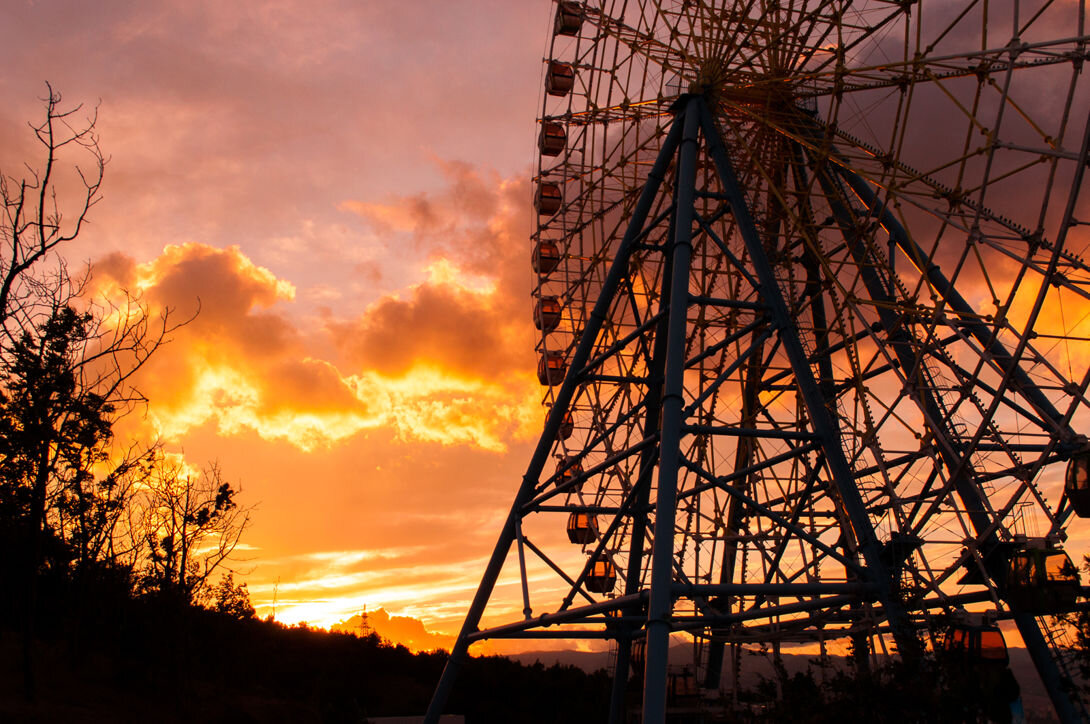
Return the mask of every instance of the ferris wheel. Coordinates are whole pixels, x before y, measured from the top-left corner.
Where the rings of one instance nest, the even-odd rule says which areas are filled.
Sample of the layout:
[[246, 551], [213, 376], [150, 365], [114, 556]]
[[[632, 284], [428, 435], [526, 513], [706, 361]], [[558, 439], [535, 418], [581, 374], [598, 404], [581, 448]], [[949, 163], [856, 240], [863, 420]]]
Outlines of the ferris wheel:
[[[929, 645], [936, 620], [973, 612], [1014, 621], [1063, 720], [1086, 713], [1062, 682], [1070, 675], [1045, 616], [1072, 609], [1079, 591], [1078, 573], [1062, 546], [1071, 517], [1090, 514], [1087, 396], [1090, 325], [1090, 199], [1079, 198], [1090, 141], [1090, 89], [1082, 71], [1090, 48], [1083, 2], [729, 2], [717, 0], [594, 0], [557, 3], [544, 70], [534, 198], [533, 305], [547, 424], [448, 667], [455, 669], [467, 643], [489, 637], [609, 638], [616, 642], [618, 682], [635, 658], [643, 669], [645, 721], [659, 721], [667, 703], [668, 636], [682, 631], [695, 642], [696, 686], [718, 687], [727, 653], [746, 643], [821, 642], [842, 638], [912, 658]], [[481, 629], [482, 616], [504, 571], [521, 590], [522, 616]], [[612, 718], [624, 707], [618, 683]]]

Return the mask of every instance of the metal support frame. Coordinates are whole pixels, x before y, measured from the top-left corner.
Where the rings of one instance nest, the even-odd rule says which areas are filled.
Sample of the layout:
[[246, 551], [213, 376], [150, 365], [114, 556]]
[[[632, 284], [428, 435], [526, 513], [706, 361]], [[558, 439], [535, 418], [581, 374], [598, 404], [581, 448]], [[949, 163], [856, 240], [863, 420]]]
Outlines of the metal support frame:
[[628, 261], [680, 140], [681, 126], [675, 123], [665, 140], [635, 207], [627, 230], [619, 245], [615, 256], [572, 359], [569, 372], [560, 388], [542, 433], [482, 579], [425, 715], [425, 724], [437, 724], [459, 669], [467, 656], [470, 635], [477, 631], [482, 616], [512, 544], [520, 510], [532, 495], [579, 381], [579, 374], [587, 364], [596, 339], [606, 319], [615, 294], [622, 280], [628, 274]]
[[815, 378], [778, 284], [727, 153], [711, 115], [704, 110], [701, 116], [706, 143], [735, 216], [736, 225], [749, 253], [760, 284], [760, 293], [764, 302], [769, 305], [781, 341], [787, 354], [814, 431], [820, 436], [828, 467], [850, 521], [860, 552], [873, 579], [878, 585], [878, 597], [885, 606], [900, 653], [909, 660], [918, 657], [920, 645], [903, 604], [893, 591], [890, 573], [880, 556], [881, 545], [876, 536], [840, 442], [839, 429], [829, 411], [830, 400], [826, 400]]
[[[840, 428], [832, 411], [837, 393], [826, 369], [831, 351], [826, 334], [814, 361], [807, 354], [718, 128], [702, 97], [687, 94], [674, 106], [675, 118], [643, 187], [588, 319], [496, 545], [424, 718], [428, 724], [437, 723], [471, 643], [488, 638], [605, 638], [617, 641], [616, 671], [610, 702], [610, 724], [625, 721], [625, 694], [633, 637], [646, 636], [642, 719], [647, 724], [661, 724], [666, 716], [670, 632], [724, 627], [779, 614], [819, 611], [875, 599], [903, 658], [912, 665], [923, 648], [896, 585], [894, 567], [886, 561], [842, 443]], [[642, 335], [654, 335], [644, 378], [622, 380], [644, 386], [644, 401], [627, 412], [629, 425], [642, 416], [643, 439], [566, 484], [568, 489], [621, 458], [639, 457], [637, 477], [620, 507], [575, 506], [582, 510], [616, 515], [594, 552], [598, 555], [623, 515], [632, 520], [624, 595], [612, 600], [572, 606], [594, 558], [574, 580], [549, 560], [521, 531], [522, 518], [532, 512], [576, 508], [542, 504], [565, 490], [542, 490], [541, 475], [578, 385], [605, 377], [595, 373], [608, 357]], [[786, 355], [810, 430], [762, 430], [748, 417], [740, 425], [722, 428], [688, 422], [700, 399], [685, 407], [685, 370], [704, 359], [686, 359], [687, 313], [692, 304], [734, 307], [760, 316], [736, 335], [749, 337], [753, 346], [717, 378], [721, 382], [747, 364], [758, 378], [764, 344], [772, 337]], [[725, 574], [718, 584], [695, 583], [676, 573], [674, 540], [678, 500], [715, 487], [728, 493], [736, 515], [762, 515], [844, 566], [851, 580], [840, 584], [779, 582], [735, 583]], [[845, 539], [854, 542], [845, 556], [745, 494], [745, 479], [770, 464], [816, 451], [820, 457], [806, 491], [818, 485], [819, 470], [847, 520]], [[847, 169], [819, 170], [819, 176], [871, 297], [889, 298], [884, 281], [864, 263], [865, 250], [851, 245], [851, 211], [840, 202], [839, 179], [844, 181], [941, 292], [954, 311], [963, 317], [971, 311], [876, 198], [867, 183]], [[664, 254], [658, 313], [638, 320], [634, 331], [602, 351], [594, 348], [628, 273], [631, 256], [652, 228], [666, 222], [671, 225], [666, 243], [652, 251]], [[694, 233], [705, 233], [755, 289], [760, 303], [689, 295]], [[701, 147], [712, 160], [724, 193], [714, 195], [732, 215], [748, 256], [748, 270], [697, 213], [697, 160]], [[983, 346], [1026, 402], [1050, 424], [1067, 425], [991, 332], [970, 316], [962, 326]], [[480, 621], [514, 543], [522, 576], [525, 620], [480, 630]], [[682, 456], [682, 438], [693, 435], [735, 435], [741, 442], [735, 471], [714, 477]], [[572, 587], [558, 611], [531, 618], [525, 548], [546, 562]], [[1015, 620], [1063, 721], [1078, 721], [1034, 617], [1016, 613]], [[967, 462], [951, 444], [948, 432], [941, 437], [942, 457], [978, 531], [995, 531]], [[922, 362], [907, 336], [890, 315], [865, 333], [885, 335], [906, 375]], [[673, 616], [675, 602], [681, 597], [704, 601], [714, 596], [756, 596], [758, 601], [749, 610], [703, 610], [695, 616]], [[750, 440], [763, 437], [792, 441], [792, 451], [759, 463], [743, 452]], [[670, 165], [677, 163], [670, 210], [648, 219]], [[601, 629], [575, 631], [542, 629], [570, 623], [600, 623]], [[925, 413], [942, 430], [940, 405], [924, 400]], [[681, 493], [680, 476], [693, 475], [698, 483]], [[799, 600], [764, 606], [768, 598], [795, 596]], [[649, 567], [643, 555], [647, 533], [652, 535]], [[722, 645], [716, 645], [711, 655], [723, 659]], [[649, 569], [649, 585], [641, 584], [643, 570]]]
[[[1074, 434], [1064, 418], [1031, 380], [1012, 355], [944, 276], [920, 245], [916, 242], [860, 176], [845, 166], [834, 165], [836, 172], [864, 204], [867, 214], [879, 221], [899, 248], [927, 276], [928, 280], [961, 319], [961, 323], [988, 352], [1012, 387], [1066, 440], [1074, 439]], [[932, 390], [921, 388], [921, 408], [938, 443], [939, 452], [957, 493], [966, 507], [971, 524], [978, 535], [982, 535], [982, 551], [985, 555], [999, 544], [994, 523], [989, 514], [978, 484], [972, 478], [967, 456], [955, 448]], [[1066, 724], [1084, 721], [1063, 684], [1063, 679], [1035, 616], [1016, 612], [1013, 618], [1060, 720]], [[894, 317], [891, 305], [878, 305], [878, 313], [902, 369], [906, 375], [914, 374], [923, 363]], [[856, 239], [846, 239], [871, 298], [892, 303], [892, 298]], [[854, 224], [828, 169], [820, 169], [819, 178], [839, 225], [851, 235]]]
[[647, 625], [647, 641], [643, 705], [643, 722], [661, 722], [665, 717], [670, 621], [674, 598], [672, 589], [673, 574], [674, 536], [681, 430], [683, 420], [686, 319], [692, 245], [693, 207], [702, 100], [694, 95], [685, 101], [684, 110], [678, 120], [684, 127], [678, 158], [674, 236], [672, 241], [667, 339], [661, 416], [659, 469]]

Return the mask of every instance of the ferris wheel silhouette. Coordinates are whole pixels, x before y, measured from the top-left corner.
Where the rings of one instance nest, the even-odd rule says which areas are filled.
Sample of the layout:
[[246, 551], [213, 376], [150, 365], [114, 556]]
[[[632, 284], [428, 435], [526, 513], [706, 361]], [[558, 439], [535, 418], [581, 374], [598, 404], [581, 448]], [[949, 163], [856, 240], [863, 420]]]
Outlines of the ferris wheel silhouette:
[[[1077, 570], [1061, 547], [1072, 515], [1090, 515], [1090, 453], [1078, 427], [1086, 422], [1087, 359], [1080, 307], [1090, 300], [1090, 272], [1082, 256], [1090, 241], [1077, 216], [1088, 151], [1090, 92], [1081, 71], [1088, 45], [1081, 5], [968, 4], [958, 16], [923, 2], [592, 1], [557, 3], [545, 62], [534, 198], [533, 309], [547, 422], [427, 715], [436, 722], [470, 643], [490, 638], [609, 639], [616, 653], [611, 721], [624, 721], [630, 668], [642, 678], [642, 720], [652, 723], [736, 673], [742, 645], [851, 640], [857, 655], [883, 650], [916, 661], [931, 643], [985, 658], [1004, 643], [993, 619], [1013, 620], [1063, 721], [1086, 717], [1085, 707], [1066, 682], [1076, 675], [1048, 615], [1071, 610], [1080, 591]], [[522, 611], [488, 607], [501, 580], [520, 591]], [[669, 660], [671, 634], [693, 642], [687, 666], [674, 671]], [[939, 620], [953, 622], [945, 645], [934, 639]], [[970, 609], [986, 620], [967, 623]]]

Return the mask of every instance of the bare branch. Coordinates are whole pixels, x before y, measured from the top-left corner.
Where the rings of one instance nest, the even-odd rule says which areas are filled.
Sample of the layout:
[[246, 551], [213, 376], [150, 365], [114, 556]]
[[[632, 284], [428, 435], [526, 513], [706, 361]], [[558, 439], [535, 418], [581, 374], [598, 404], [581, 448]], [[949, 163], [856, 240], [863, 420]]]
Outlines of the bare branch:
[[[47, 83], [47, 96], [42, 99], [45, 106], [45, 119], [39, 124], [29, 125], [44, 150], [40, 169], [27, 165], [25, 177], [16, 179], [0, 172], [0, 200], [4, 209], [0, 234], [4, 252], [0, 262], [0, 326], [6, 326], [8, 319], [36, 298], [23, 287], [34, 284], [29, 278], [31, 270], [59, 246], [75, 238], [83, 228], [90, 210], [99, 200], [106, 162], [100, 148], [96, 131], [97, 109], [79, 122], [74, 121], [83, 106], [62, 109], [62, 96]], [[58, 201], [57, 175], [61, 169], [70, 167], [83, 188], [65, 210]], [[61, 153], [71, 146], [79, 149], [72, 159]]]

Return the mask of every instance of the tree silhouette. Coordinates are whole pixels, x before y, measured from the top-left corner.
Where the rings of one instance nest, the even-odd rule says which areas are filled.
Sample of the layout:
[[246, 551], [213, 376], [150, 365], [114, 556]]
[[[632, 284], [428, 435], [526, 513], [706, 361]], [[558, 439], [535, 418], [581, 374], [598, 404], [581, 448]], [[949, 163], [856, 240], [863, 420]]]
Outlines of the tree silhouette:
[[113, 424], [140, 397], [126, 381], [162, 342], [166, 327], [149, 339], [146, 323], [106, 332], [92, 310], [77, 311], [74, 297], [59, 294], [48, 313], [0, 349], [0, 522], [8, 531], [7, 564], [3, 566], [25, 593], [21, 616], [24, 622], [25, 670], [28, 692], [33, 693], [33, 671], [30, 649], [36, 626], [39, 583], [43, 575], [70, 576], [77, 582], [75, 605], [91, 568], [101, 563], [116, 564], [115, 531], [142, 468], [146, 468], [149, 451], [132, 445], [117, 459], [113, 459]]
[[[0, 239], [3, 251], [0, 257], [0, 326], [7, 331], [9, 320], [15, 319], [24, 329], [43, 301], [48, 301], [49, 294], [43, 294], [43, 278], [34, 271], [64, 244], [76, 238], [86, 222], [90, 209], [99, 201], [106, 161], [99, 145], [96, 129], [97, 111], [82, 118], [83, 108], [80, 104], [69, 108], [62, 107], [62, 96], [46, 83], [45, 119], [30, 127], [43, 153], [42, 163], [37, 167], [27, 164], [23, 169], [26, 175], [12, 176], [0, 171], [0, 202], [3, 206], [3, 217], [0, 221]], [[71, 192], [72, 184], [64, 186], [70, 193], [58, 193], [58, 186], [70, 181], [77, 178], [79, 191]]]
[[218, 465], [212, 464], [198, 473], [189, 470], [185, 464], [161, 454], [156, 457], [149, 476], [142, 488], [135, 505], [141, 512], [140, 530], [145, 543], [140, 582], [142, 590], [174, 597], [185, 603], [193, 603], [202, 599], [212, 575], [230, 558], [249, 523], [250, 508], [240, 507], [235, 500], [237, 491], [224, 481]]
[[47, 85], [44, 121], [29, 126], [45, 153], [39, 167], [28, 165], [22, 178], [0, 173], [0, 364], [0, 576], [13, 592], [5, 604], [23, 626], [25, 691], [34, 696], [32, 648], [37, 626], [39, 591], [43, 581], [70, 581], [70, 605], [78, 607], [91, 573], [135, 559], [132, 551], [118, 550], [119, 533], [134, 486], [147, 471], [153, 444], [117, 446], [113, 432], [116, 421], [146, 401], [131, 382], [136, 373], [177, 327], [169, 309], [155, 315], [137, 298], [124, 294], [120, 299], [96, 301], [86, 296], [88, 274], [72, 276], [59, 253], [61, 245], [77, 237], [98, 197], [105, 165], [95, 131], [95, 114], [78, 123], [79, 106], [63, 110], [60, 95]]
[[245, 619], [254, 618], [255, 610], [250, 599], [246, 583], [235, 584], [232, 573], [228, 572], [222, 576], [220, 580], [210, 591], [210, 600], [209, 609], [239, 619]]

